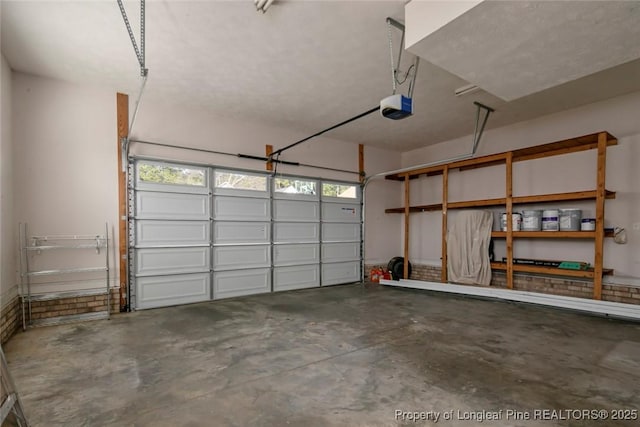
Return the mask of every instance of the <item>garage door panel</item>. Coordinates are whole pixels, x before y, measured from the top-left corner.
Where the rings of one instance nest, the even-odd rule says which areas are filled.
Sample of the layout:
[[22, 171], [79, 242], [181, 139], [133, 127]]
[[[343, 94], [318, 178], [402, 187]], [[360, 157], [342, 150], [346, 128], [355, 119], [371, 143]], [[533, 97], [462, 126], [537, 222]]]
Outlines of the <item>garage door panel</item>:
[[338, 223], [323, 223], [322, 228], [322, 240], [325, 242], [329, 241], [334, 242], [360, 241], [360, 223], [350, 223], [346, 224]]
[[319, 265], [307, 265], [280, 267], [274, 268], [274, 291], [280, 291], [318, 287], [320, 283], [319, 273], [320, 269]]
[[[180, 193], [205, 194], [209, 194], [209, 189], [207, 186], [193, 185], [169, 184], [157, 183], [153, 183], [141, 181], [138, 181], [136, 185], [136, 190], [143, 191], [163, 192]], [[203, 178], [204, 181], [207, 182], [207, 178]]]
[[254, 243], [269, 243], [270, 239], [270, 223], [246, 222], [216, 222], [214, 225], [214, 244]]
[[330, 263], [322, 264], [322, 286], [329, 285], [351, 283], [356, 282], [360, 280], [360, 261], [352, 261], [354, 262]]
[[184, 275], [145, 277], [136, 278], [137, 298], [137, 308], [142, 309], [159, 307], [205, 301], [210, 299], [210, 273], [201, 273]]
[[326, 243], [322, 245], [322, 262], [328, 262], [355, 261], [360, 259], [360, 242], [350, 242], [346, 243]]
[[329, 203], [322, 203], [322, 220], [325, 222], [349, 222], [360, 223], [360, 216], [361, 208], [359, 204]]
[[319, 240], [320, 223], [274, 223], [274, 242], [281, 242], [301, 243], [312, 242], [318, 242]]
[[320, 217], [320, 210], [318, 202], [311, 202], [288, 200], [274, 200], [274, 220], [281, 221], [309, 221], [307, 222], [319, 221]]
[[319, 263], [320, 259], [320, 244], [280, 244], [278, 245], [274, 245], [273, 254], [274, 252], [274, 265], [278, 266], [289, 265], [294, 265]]
[[136, 276], [142, 276], [172, 274], [203, 272], [209, 272], [210, 258], [210, 247], [195, 247], [193, 248], [182, 248], [140, 249], [136, 250]]
[[270, 277], [270, 269], [266, 268], [262, 269], [233, 270], [214, 273], [214, 299], [220, 299], [238, 296], [257, 294], [270, 292], [271, 288]]
[[229, 269], [268, 267], [270, 266], [270, 245], [260, 245], [258, 246], [223, 246], [214, 248], [214, 255], [213, 262], [214, 270]]
[[214, 198], [214, 220], [257, 221], [268, 221], [270, 218], [270, 203], [269, 199], [262, 198], [230, 197], [218, 196]]
[[209, 195], [154, 192], [137, 191], [136, 196], [136, 219], [166, 219], [189, 220], [206, 220], [210, 219]]
[[136, 234], [136, 247], [168, 245], [208, 245], [210, 240], [210, 223], [207, 221], [172, 221], [150, 220], [139, 220], [135, 222]]

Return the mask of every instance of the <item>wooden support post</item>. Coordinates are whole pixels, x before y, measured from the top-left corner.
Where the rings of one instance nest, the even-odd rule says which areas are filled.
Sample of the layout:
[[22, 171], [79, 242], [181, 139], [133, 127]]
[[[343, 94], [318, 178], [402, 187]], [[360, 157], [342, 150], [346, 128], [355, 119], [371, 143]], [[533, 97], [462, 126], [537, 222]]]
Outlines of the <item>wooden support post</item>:
[[408, 267], [409, 261], [409, 246], [410, 206], [410, 182], [409, 175], [405, 173], [404, 178], [404, 244], [404, 259], [403, 274], [404, 278], [409, 279]]
[[506, 255], [507, 259], [506, 272], [507, 285], [508, 289], [513, 289], [513, 222], [512, 218], [513, 208], [513, 186], [512, 171], [513, 155], [509, 151], [506, 158], [506, 192], [505, 196], [506, 200], [506, 214], [507, 218], [506, 222], [507, 226], [506, 241]]
[[604, 232], [605, 197], [606, 195], [605, 185], [606, 173], [606, 161], [607, 133], [603, 132], [598, 135], [597, 160], [597, 176], [596, 199], [596, 218], [595, 241], [594, 270], [593, 299], [600, 300], [602, 296], [603, 256]]
[[123, 140], [128, 137], [129, 123], [129, 103], [127, 94], [117, 93], [117, 154], [118, 176], [118, 191], [119, 217], [118, 222], [119, 244], [119, 303], [121, 312], [126, 310], [127, 302], [126, 294], [127, 296], [128, 276], [127, 272], [128, 264], [128, 243], [127, 220], [128, 216], [127, 207], [127, 200], [128, 196], [126, 172], [127, 165], [123, 163], [123, 154]]
[[448, 214], [448, 175], [449, 167], [445, 164], [443, 171], [443, 186], [442, 193], [443, 191], [442, 208], [442, 257], [441, 278], [441, 282], [447, 283], [448, 279], [448, 267], [447, 242]]
[[359, 174], [359, 179], [360, 183], [363, 183], [365, 178], [364, 161], [364, 148], [363, 144], [359, 144], [358, 149]]
[[[268, 157], [272, 154], [273, 150], [273, 145], [266, 144], [266, 148], [265, 152], [267, 158]], [[269, 159], [266, 163], [266, 170], [269, 171], [273, 171], [273, 162], [270, 160]]]

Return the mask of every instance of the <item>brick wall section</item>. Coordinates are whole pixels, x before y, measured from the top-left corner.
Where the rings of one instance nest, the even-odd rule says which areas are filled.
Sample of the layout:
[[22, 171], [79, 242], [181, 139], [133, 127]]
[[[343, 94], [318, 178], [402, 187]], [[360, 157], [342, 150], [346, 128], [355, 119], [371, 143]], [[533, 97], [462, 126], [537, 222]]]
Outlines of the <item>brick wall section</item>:
[[[93, 295], [91, 296], [73, 297], [42, 301], [32, 301], [32, 320], [51, 318], [61, 316], [104, 311], [106, 304], [106, 295]], [[0, 317], [0, 343], [4, 345], [22, 326], [22, 320], [21, 301], [20, 297], [16, 297], [13, 301], [8, 304], [2, 309]], [[111, 289], [111, 313], [119, 313], [119, 289]]]
[[[441, 277], [441, 269], [438, 267], [429, 266], [425, 265], [416, 265], [412, 264], [412, 273], [410, 279], [414, 280], [429, 281], [440, 281]], [[369, 265], [365, 265], [365, 278], [368, 279], [370, 272], [373, 267], [382, 267], [386, 269], [386, 265], [375, 265], [371, 264]]]
[[[107, 295], [90, 295], [39, 301], [32, 301], [31, 308], [32, 320], [36, 320], [62, 316], [82, 314], [105, 311]], [[118, 289], [111, 289], [111, 313], [119, 313], [119, 296]]]
[[[591, 299], [593, 294], [591, 283], [555, 277], [531, 276], [514, 275], [514, 289], [524, 291], [545, 293], [564, 296], [583, 298]], [[496, 286], [506, 288], [506, 274], [502, 272], [493, 272], [491, 286]]]
[[609, 285], [603, 285], [602, 295], [604, 300], [608, 301], [629, 303], [636, 304], [640, 304], [640, 288], [636, 287], [629, 286]]
[[441, 282], [441, 268], [439, 267], [423, 265], [412, 265], [412, 272], [410, 278], [413, 280], [430, 281]]
[[[531, 276], [514, 274], [514, 289], [518, 290], [573, 297], [592, 299], [593, 293], [592, 283], [564, 278], [537, 276]], [[635, 286], [603, 284], [602, 295], [602, 300], [607, 301], [640, 305], [640, 288]], [[412, 264], [412, 274], [410, 278], [414, 280], [440, 282], [441, 278], [441, 267]], [[491, 286], [502, 288], [506, 288], [506, 273], [499, 271], [493, 271]], [[367, 276], [373, 265], [367, 265], [365, 272]]]
[[0, 344], [7, 342], [22, 325], [22, 319], [20, 297], [16, 297], [1, 310], [0, 323]]

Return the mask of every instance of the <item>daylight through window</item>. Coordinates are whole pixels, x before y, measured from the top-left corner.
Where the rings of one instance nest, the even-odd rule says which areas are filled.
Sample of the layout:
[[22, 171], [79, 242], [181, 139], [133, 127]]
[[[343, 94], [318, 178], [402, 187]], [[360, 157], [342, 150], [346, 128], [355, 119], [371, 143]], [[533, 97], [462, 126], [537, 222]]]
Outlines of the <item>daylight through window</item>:
[[231, 188], [236, 189], [267, 192], [267, 177], [230, 172], [216, 171], [215, 174], [215, 187], [220, 188]]
[[164, 184], [189, 185], [192, 186], [206, 186], [206, 173], [204, 169], [182, 167], [176, 166], [147, 163], [138, 163], [138, 179], [142, 182]]

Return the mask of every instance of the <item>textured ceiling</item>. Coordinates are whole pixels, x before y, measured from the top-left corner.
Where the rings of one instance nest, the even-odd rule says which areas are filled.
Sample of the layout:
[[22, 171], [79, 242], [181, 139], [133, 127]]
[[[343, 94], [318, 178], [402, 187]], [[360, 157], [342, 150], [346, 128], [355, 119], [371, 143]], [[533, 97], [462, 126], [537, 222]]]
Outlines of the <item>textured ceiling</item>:
[[[501, 98], [510, 101], [640, 58], [640, 1], [610, 1], [605, 4], [593, 1], [528, 1], [506, 2], [485, 1], [474, 7], [443, 27], [408, 48], [412, 52]], [[439, 9], [437, 3], [427, 2], [431, 9]]]
[[[201, 106], [228, 117], [269, 123], [312, 134], [376, 106], [382, 98], [391, 94], [391, 84], [386, 16], [404, 21], [404, 1], [276, 1], [266, 14], [256, 13], [252, 0], [222, 1], [147, 1], [146, 30], [147, 63], [149, 78], [143, 102], [160, 102]], [[3, 1], [1, 21], [2, 51], [14, 70], [76, 82], [95, 84], [136, 95], [139, 88], [139, 69], [115, 0], [107, 1], [57, 2]], [[469, 134], [473, 131], [475, 113], [474, 100], [497, 108], [487, 124], [489, 128], [531, 118], [640, 89], [640, 61], [633, 61], [508, 103], [483, 91], [457, 99], [452, 93], [456, 88], [466, 85], [466, 81], [422, 59], [414, 95], [414, 116], [400, 121], [385, 119], [375, 113], [331, 132], [329, 137], [402, 151]], [[139, 2], [125, 2], [136, 34]], [[604, 29], [610, 44], [627, 33], [610, 26]]]

